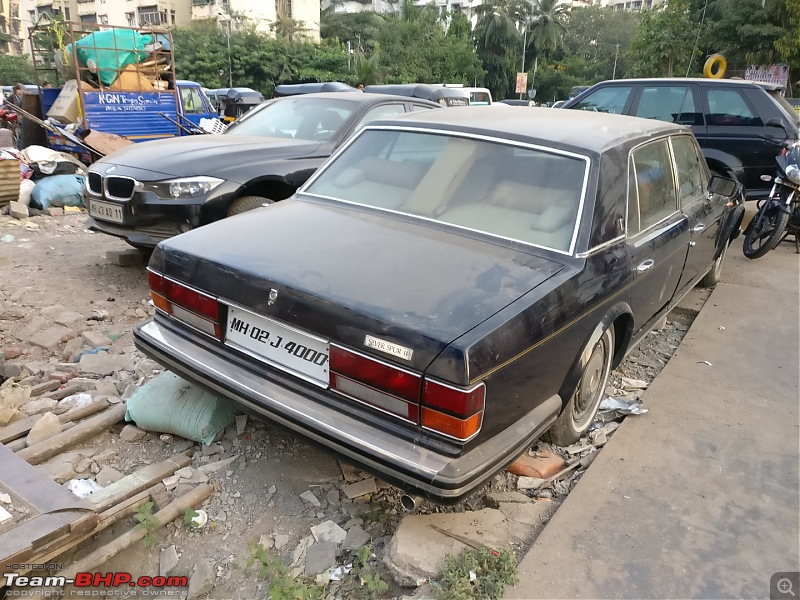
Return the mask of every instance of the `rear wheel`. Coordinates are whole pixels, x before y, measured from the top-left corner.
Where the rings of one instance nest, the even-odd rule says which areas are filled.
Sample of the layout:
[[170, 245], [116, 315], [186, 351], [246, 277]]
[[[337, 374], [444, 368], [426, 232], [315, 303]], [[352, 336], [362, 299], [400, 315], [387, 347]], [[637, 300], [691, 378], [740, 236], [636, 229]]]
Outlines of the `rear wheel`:
[[588, 430], [592, 423], [604, 394], [611, 368], [614, 350], [614, 334], [613, 327], [609, 327], [594, 344], [586, 347], [580, 356], [581, 368], [581, 376], [574, 392], [566, 406], [555, 422], [542, 438], [559, 446], [567, 446], [576, 442]]
[[230, 206], [227, 212], [227, 216], [231, 216], [245, 212], [261, 206], [264, 204], [270, 204], [274, 203], [274, 200], [259, 196], [242, 196], [242, 197], [235, 199]]
[[699, 284], [703, 287], [711, 287], [716, 285], [720, 280], [724, 261], [730, 244], [726, 242], [723, 249], [711, 268], [702, 279]]
[[783, 211], [778, 203], [767, 199], [760, 208], [746, 230], [743, 245], [743, 253], [747, 258], [754, 259], [762, 257], [779, 243], [787, 224], [789, 215]]

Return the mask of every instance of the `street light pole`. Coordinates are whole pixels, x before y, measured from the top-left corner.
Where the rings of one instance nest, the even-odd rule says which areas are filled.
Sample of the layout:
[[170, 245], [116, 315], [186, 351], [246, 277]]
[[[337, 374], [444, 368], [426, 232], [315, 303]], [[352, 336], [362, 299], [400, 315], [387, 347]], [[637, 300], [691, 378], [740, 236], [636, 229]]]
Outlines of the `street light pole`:
[[[525, 55], [527, 44], [527, 36], [528, 24], [526, 21], [525, 24], [523, 35], [522, 58], [522, 65], [521, 72], [525, 74]], [[520, 99], [523, 99], [523, 93], [520, 93]], [[526, 79], [526, 89], [527, 87], [527, 77]]]
[[233, 87], [232, 80], [232, 70], [231, 47], [231, 17], [221, 12], [217, 12], [218, 16], [222, 18], [225, 21], [227, 21], [227, 43], [228, 65], [229, 83], [229, 87], [232, 88]]
[[616, 48], [614, 65], [613, 69], [612, 80], [615, 79], [617, 65], [618, 53], [620, 45], [618, 42], [615, 46]]

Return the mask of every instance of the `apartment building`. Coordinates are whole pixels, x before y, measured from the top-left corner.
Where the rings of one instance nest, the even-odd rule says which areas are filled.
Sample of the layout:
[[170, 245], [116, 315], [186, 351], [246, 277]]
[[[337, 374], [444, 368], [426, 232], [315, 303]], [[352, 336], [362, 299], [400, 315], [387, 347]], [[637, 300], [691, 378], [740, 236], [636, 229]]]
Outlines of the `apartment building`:
[[20, 29], [19, 0], [0, 0], [0, 52], [15, 56], [20, 56], [23, 52], [23, 47], [19, 33]]
[[320, 0], [191, 0], [191, 20], [198, 20], [214, 18], [226, 19], [228, 14], [234, 15], [234, 22], [239, 18], [255, 25], [256, 29], [264, 33], [269, 33], [271, 24], [281, 17], [303, 22], [304, 36], [319, 42]]
[[666, 1], [667, 0], [607, 0], [606, 5], [618, 10], [640, 11], [641, 10], [651, 9]]

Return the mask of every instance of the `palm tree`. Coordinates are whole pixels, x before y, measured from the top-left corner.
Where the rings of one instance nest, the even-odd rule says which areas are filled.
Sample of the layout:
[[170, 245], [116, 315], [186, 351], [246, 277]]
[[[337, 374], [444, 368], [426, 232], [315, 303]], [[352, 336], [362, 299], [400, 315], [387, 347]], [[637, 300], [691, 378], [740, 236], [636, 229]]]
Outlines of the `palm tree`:
[[509, 38], [517, 38], [519, 35], [516, 24], [521, 21], [527, 22], [532, 6], [524, 0], [486, 0], [475, 8], [478, 19], [475, 30], [483, 32], [483, 45], [488, 48], [494, 46], [501, 40], [505, 41]]
[[531, 42], [537, 51], [537, 57], [540, 52], [554, 52], [558, 47], [567, 28], [565, 19], [571, 8], [570, 3], [562, 0], [531, 0], [531, 17], [530, 22]]

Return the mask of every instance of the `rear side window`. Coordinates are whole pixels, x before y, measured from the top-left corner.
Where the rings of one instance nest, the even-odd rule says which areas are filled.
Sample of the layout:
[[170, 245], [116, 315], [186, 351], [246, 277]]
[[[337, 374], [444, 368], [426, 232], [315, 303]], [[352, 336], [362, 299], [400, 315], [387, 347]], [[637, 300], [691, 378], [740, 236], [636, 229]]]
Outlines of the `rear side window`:
[[600, 89], [590, 94], [571, 107], [572, 109], [585, 110], [615, 114], [622, 114], [632, 89], [630, 86], [612, 86]]
[[628, 235], [634, 235], [651, 227], [677, 210], [677, 203], [671, 159], [667, 140], [660, 140], [637, 148], [632, 154], [631, 169], [635, 187], [629, 199], [628, 214]]
[[686, 206], [704, 195], [708, 177], [695, 143], [687, 136], [677, 136], [672, 139], [673, 150], [677, 172], [679, 195], [682, 207]]
[[635, 114], [640, 117], [687, 125], [702, 125], [703, 121], [702, 114], [697, 110], [692, 90], [689, 86], [681, 85], [679, 86], [652, 86], [643, 88], [638, 107]]
[[708, 108], [709, 108], [708, 125], [725, 126], [763, 126], [762, 121], [750, 107], [741, 91], [734, 89], [705, 89]]

